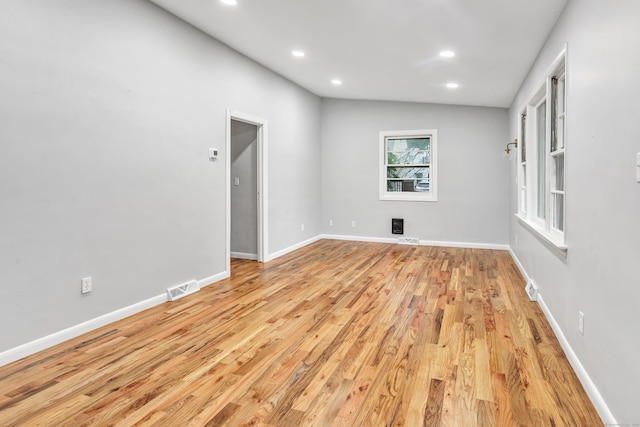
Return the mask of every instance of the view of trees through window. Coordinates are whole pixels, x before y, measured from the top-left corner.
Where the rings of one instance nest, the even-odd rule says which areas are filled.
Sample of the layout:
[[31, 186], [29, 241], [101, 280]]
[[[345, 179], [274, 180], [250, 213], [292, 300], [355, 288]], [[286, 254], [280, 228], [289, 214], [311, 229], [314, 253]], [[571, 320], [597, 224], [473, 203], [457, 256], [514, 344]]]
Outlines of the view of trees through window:
[[430, 187], [431, 145], [431, 138], [428, 137], [402, 139], [394, 138], [387, 138], [386, 143], [387, 164], [386, 168], [387, 188], [387, 192], [428, 192]]

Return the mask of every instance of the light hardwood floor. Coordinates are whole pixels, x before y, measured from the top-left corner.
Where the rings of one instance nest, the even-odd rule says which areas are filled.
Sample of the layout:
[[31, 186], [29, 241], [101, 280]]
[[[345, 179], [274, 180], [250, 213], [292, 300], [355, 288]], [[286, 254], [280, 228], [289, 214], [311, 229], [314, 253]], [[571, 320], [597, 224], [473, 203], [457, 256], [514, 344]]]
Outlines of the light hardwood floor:
[[0, 368], [0, 426], [242, 426], [454, 426], [603, 426], [538, 306], [526, 299], [523, 280], [507, 251], [428, 247], [323, 240], [266, 264], [239, 260], [232, 262], [232, 278], [209, 286], [198, 293], [172, 303], [166, 303], [14, 363]]

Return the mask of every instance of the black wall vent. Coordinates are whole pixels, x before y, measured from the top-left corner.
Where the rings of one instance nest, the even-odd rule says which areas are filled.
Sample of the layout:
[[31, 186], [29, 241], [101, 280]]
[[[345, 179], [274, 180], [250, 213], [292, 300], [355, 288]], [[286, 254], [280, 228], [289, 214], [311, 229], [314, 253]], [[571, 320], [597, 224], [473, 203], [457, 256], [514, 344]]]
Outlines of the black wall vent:
[[400, 234], [400, 235], [404, 234], [404, 219], [402, 218], [393, 218], [392, 221], [392, 234]]

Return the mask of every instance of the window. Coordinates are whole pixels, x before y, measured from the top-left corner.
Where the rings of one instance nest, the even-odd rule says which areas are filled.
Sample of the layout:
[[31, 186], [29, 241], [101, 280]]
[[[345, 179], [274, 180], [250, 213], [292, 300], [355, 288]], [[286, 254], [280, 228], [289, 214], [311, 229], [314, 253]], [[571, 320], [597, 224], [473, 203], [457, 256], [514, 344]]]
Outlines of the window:
[[521, 142], [518, 152], [518, 187], [519, 191], [518, 216], [522, 222], [539, 235], [554, 248], [562, 252], [566, 251], [565, 240], [565, 192], [566, 94], [565, 52], [563, 52], [552, 66], [544, 81], [519, 115], [519, 137]]
[[519, 170], [518, 174], [519, 186], [519, 210], [521, 213], [526, 215], [527, 211], [527, 168], [526, 145], [526, 112], [522, 112], [520, 118], [520, 126], [519, 130], [520, 134]]
[[437, 130], [390, 131], [383, 131], [379, 133], [380, 153], [380, 200], [433, 201], [437, 201], [437, 170], [436, 166]]

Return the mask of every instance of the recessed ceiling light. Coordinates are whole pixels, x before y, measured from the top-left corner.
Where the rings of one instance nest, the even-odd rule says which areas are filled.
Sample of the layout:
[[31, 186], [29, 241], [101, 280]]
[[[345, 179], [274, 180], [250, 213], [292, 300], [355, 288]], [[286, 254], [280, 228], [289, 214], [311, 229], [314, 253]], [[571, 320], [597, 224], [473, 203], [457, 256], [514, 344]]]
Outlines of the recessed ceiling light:
[[219, 0], [223, 3], [229, 5], [235, 5], [237, 4], [237, 0]]
[[338, 86], [342, 84], [342, 81], [339, 79], [333, 79], [332, 78], [331, 83], [334, 85]]
[[304, 57], [305, 55], [306, 54], [302, 51], [298, 50], [294, 50], [290, 53], [294, 56], [297, 57]]
[[455, 52], [447, 50], [443, 51], [441, 51], [440, 54], [441, 57], [450, 58], [455, 56]]
[[459, 84], [454, 82], [449, 82], [451, 83], [447, 83], [446, 86], [447, 88], [454, 89], [459, 87]]

